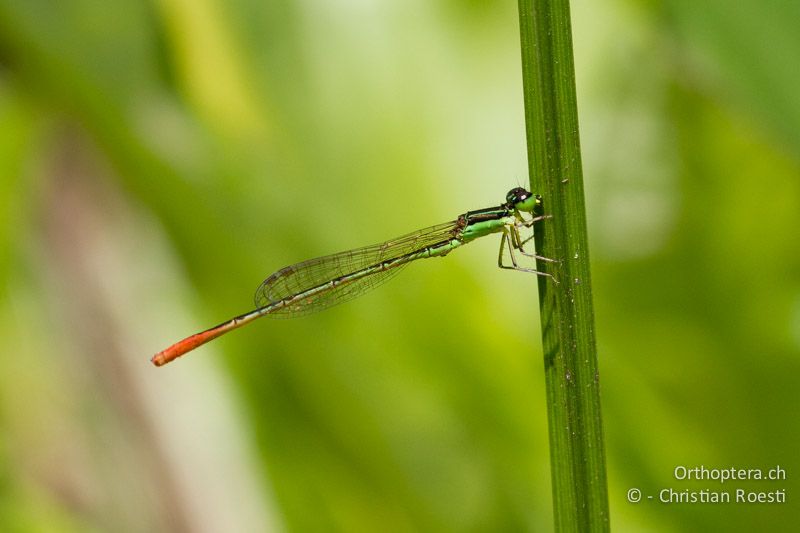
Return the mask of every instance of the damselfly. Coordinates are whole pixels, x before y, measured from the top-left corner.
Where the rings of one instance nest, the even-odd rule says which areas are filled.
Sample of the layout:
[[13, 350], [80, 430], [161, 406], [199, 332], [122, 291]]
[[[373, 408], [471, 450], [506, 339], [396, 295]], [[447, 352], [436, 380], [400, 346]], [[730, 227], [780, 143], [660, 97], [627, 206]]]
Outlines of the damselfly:
[[[464, 213], [453, 221], [423, 229], [382, 243], [310, 260], [282, 268], [264, 280], [255, 293], [256, 309], [184, 339], [155, 355], [151, 360], [155, 365], [161, 366], [223, 334], [240, 327], [262, 316], [288, 318], [313, 313], [359, 296], [394, 276], [406, 265], [418, 259], [444, 256], [453, 250], [480, 237], [495, 233], [501, 233], [498, 267], [516, 270], [552, 277], [552, 275], [518, 265], [515, 252], [544, 261], [554, 261], [524, 250], [524, 246], [533, 238], [532, 234], [524, 239], [520, 232], [521, 228], [533, 228], [535, 223], [544, 219], [542, 198], [522, 188], [514, 188], [507, 194], [505, 203], [499, 206]], [[510, 256], [511, 266], [504, 263], [505, 249]]]

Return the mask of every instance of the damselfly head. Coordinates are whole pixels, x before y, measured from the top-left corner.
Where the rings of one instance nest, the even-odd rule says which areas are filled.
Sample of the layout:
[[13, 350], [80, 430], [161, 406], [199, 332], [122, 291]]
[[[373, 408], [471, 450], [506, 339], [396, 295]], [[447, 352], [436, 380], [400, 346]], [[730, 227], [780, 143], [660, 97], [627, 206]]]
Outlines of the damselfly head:
[[520, 186], [509, 191], [506, 198], [506, 204], [509, 208], [528, 213], [537, 213], [541, 210], [542, 200], [540, 195], [535, 195]]

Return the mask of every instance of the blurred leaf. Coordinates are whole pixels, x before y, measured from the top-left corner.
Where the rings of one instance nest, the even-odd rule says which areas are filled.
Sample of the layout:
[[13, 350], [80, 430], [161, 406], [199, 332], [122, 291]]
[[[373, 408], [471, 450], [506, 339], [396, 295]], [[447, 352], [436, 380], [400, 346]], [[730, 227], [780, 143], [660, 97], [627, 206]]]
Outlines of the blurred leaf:
[[797, 156], [800, 152], [800, 101], [796, 96], [796, 87], [800, 86], [800, 69], [791, 67], [800, 53], [800, 34], [797, 30], [797, 22], [800, 18], [800, 3], [782, 0], [768, 0], [764, 2], [743, 2], [735, 4], [720, 0], [697, 2], [682, 0], [667, 0], [664, 5], [684, 44], [688, 62], [685, 79], [687, 83], [699, 83], [718, 98], [727, 101], [771, 130], [773, 135]]

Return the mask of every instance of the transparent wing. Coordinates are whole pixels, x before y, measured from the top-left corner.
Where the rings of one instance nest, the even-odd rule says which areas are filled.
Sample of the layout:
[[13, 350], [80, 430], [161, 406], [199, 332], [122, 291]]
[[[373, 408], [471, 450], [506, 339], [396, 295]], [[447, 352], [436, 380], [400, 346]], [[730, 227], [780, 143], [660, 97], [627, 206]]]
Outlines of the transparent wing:
[[[282, 268], [264, 280], [255, 293], [255, 306], [262, 308], [317, 287], [321, 287], [329, 282], [424, 248], [450, 239], [460, 234], [461, 228], [457, 220], [413, 232], [383, 243], [321, 257]], [[269, 313], [269, 316], [288, 318], [313, 313], [357, 297], [393, 277], [408, 263], [403, 263], [387, 270], [378, 270], [371, 274], [351, 280], [343, 280], [335, 286], [323, 289]]]

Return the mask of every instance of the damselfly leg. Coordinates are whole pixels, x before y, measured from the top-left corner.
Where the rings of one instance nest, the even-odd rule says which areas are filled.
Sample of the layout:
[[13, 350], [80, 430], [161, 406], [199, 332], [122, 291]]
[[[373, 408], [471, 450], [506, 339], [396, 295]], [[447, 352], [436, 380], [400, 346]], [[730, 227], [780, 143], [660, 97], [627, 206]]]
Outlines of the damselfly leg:
[[[536, 274], [536, 275], [548, 277], [556, 283], [558, 283], [554, 276], [549, 273], [539, 271], [535, 269], [522, 267], [518, 265], [514, 252], [515, 248], [519, 248], [514, 244], [514, 240], [510, 229], [506, 228], [502, 232], [501, 240], [498, 257], [498, 266], [503, 269], [507, 269]], [[506, 265], [504, 262], [504, 252], [507, 247], [512, 265]]]

